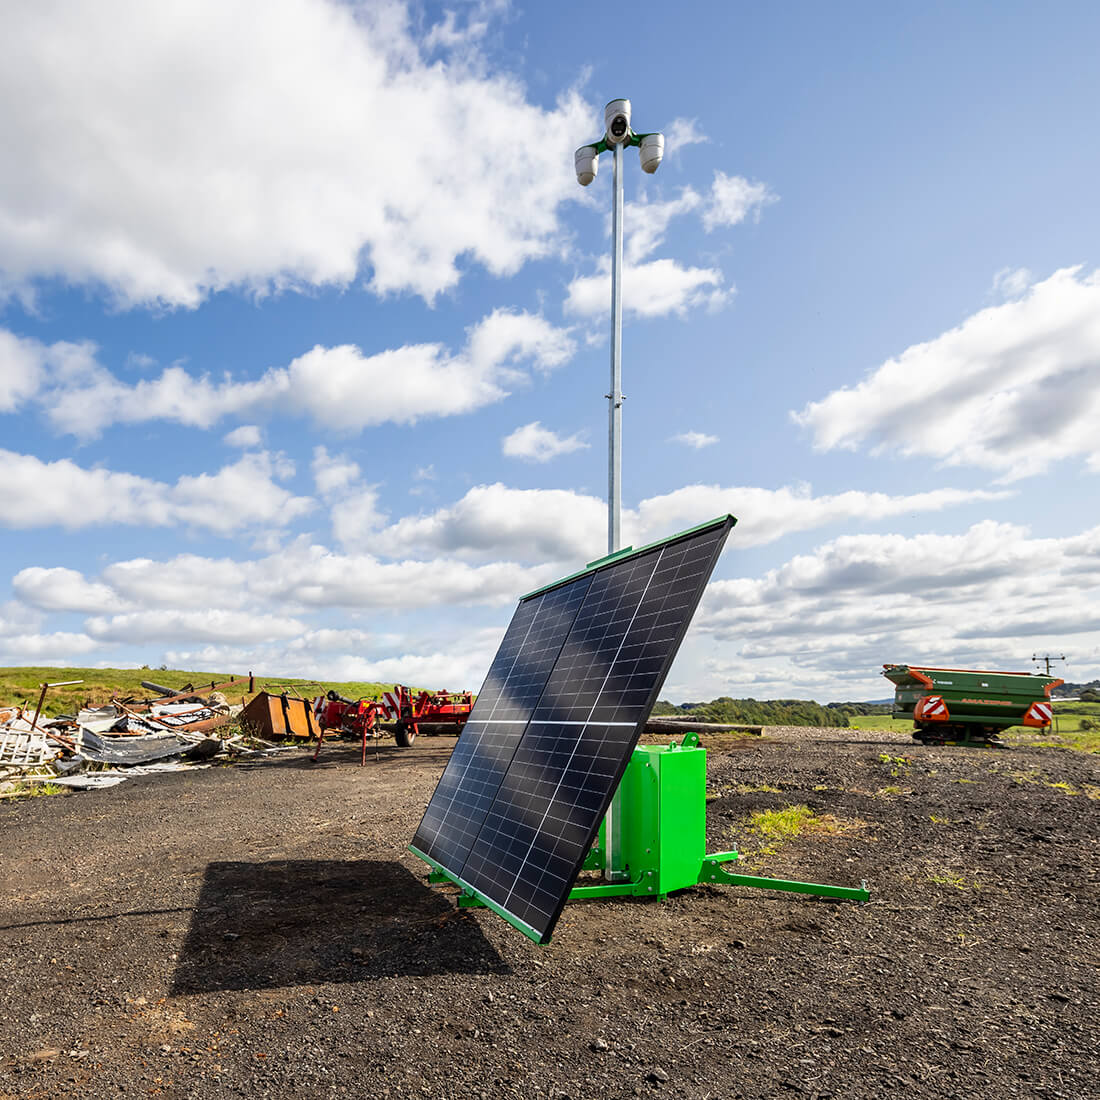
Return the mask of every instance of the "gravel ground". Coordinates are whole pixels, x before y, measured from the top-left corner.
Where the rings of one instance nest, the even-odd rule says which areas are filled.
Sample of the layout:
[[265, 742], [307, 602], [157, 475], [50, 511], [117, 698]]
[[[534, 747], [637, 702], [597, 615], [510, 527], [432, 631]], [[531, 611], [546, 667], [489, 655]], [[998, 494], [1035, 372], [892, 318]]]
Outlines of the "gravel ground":
[[[709, 740], [709, 850], [740, 849], [750, 872], [872, 887], [868, 905], [728, 887], [698, 887], [663, 901], [615, 900], [568, 905], [550, 946], [535, 946], [490, 913], [465, 909], [426, 885], [426, 867], [404, 851], [454, 742], [421, 738], [412, 749], [382, 748], [360, 769], [354, 746], [333, 746], [312, 766], [300, 750], [276, 761], [138, 779], [109, 790], [36, 799], [0, 807], [3, 862], [0, 871], [0, 1097], [632, 1097], [1066, 1097], [1100, 1096], [1097, 1022], [1100, 789], [1099, 758], [1047, 748], [985, 749], [919, 746], [900, 734], [873, 731], [770, 728], [765, 738]], [[749, 826], [750, 813], [794, 804], [815, 810], [810, 829], [769, 851]]]

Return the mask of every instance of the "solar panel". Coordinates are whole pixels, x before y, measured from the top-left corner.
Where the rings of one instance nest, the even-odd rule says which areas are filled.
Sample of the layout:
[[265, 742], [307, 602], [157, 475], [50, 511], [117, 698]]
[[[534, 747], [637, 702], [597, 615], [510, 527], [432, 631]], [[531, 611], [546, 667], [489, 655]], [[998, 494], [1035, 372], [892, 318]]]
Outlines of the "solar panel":
[[533, 939], [547, 943], [618, 784], [734, 520], [728, 516], [640, 550], [622, 553], [522, 598], [462, 734], [410, 847]]

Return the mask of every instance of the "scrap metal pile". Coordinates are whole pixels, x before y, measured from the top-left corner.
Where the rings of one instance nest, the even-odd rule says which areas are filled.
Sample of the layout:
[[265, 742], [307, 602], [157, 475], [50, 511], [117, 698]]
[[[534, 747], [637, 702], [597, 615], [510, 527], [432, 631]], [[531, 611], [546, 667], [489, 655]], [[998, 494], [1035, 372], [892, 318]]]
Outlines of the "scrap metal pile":
[[217, 735], [243, 708], [230, 704], [222, 690], [235, 686], [252, 688], [251, 678], [240, 678], [197, 691], [192, 684], [179, 692], [142, 680], [152, 696], [116, 698], [101, 706], [86, 706], [73, 713], [46, 718], [41, 711], [49, 688], [72, 685], [83, 681], [43, 684], [37, 707], [0, 707], [0, 796], [40, 781], [79, 789], [108, 786], [151, 771], [173, 770], [222, 755], [273, 751], [273, 747], [248, 745], [240, 733], [224, 738]]

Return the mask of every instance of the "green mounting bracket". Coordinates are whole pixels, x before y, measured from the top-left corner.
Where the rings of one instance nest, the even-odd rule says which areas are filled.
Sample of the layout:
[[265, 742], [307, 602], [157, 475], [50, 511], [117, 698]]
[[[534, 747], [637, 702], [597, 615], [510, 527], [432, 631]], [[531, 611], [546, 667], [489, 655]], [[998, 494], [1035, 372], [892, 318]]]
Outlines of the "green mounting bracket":
[[[722, 865], [739, 859], [737, 851], [706, 854], [706, 750], [699, 745], [698, 734], [688, 733], [681, 743], [636, 747], [615, 796], [622, 801], [621, 869], [625, 880], [575, 885], [568, 896], [571, 901], [627, 896], [664, 897], [671, 892], [706, 883], [743, 886], [865, 902], [871, 897], [865, 881], [857, 888], [732, 873]], [[605, 871], [604, 828], [602, 824], [596, 841], [582, 864], [582, 871]], [[482, 900], [461, 886], [457, 904], [462, 907], [485, 905]], [[451, 876], [437, 868], [428, 875], [431, 883], [454, 882]]]

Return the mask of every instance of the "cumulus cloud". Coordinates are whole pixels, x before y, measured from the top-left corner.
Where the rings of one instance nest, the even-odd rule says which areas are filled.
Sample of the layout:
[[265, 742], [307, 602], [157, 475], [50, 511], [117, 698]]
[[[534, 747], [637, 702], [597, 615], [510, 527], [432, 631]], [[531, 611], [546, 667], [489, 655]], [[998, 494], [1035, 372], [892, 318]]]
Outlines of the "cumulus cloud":
[[731, 176], [717, 170], [702, 215], [703, 225], [708, 232], [716, 228], [735, 226], [750, 217], [758, 221], [765, 206], [778, 201], [778, 197], [764, 183], [751, 181], [739, 176]]
[[[300, 615], [311, 609], [335, 608], [350, 612], [369, 610], [409, 611], [449, 604], [504, 606], [518, 595], [554, 578], [545, 566], [525, 566], [505, 559], [481, 564], [438, 556], [422, 560], [396, 557], [388, 561], [362, 551], [343, 553], [301, 537], [266, 555], [246, 561], [187, 554], [166, 559], [138, 558], [111, 563], [95, 578], [64, 568], [29, 568], [15, 575], [16, 595], [30, 605], [44, 610], [127, 613], [138, 607], [154, 616], [160, 611], [192, 607], [198, 590], [207, 606], [234, 611], [225, 622], [249, 621], [246, 616], [276, 608], [287, 614]], [[103, 636], [103, 623], [130, 620], [97, 618], [97, 636]], [[179, 620], [180, 634], [189, 620]]]
[[1076, 267], [1063, 269], [1030, 287], [1023, 296], [982, 310], [931, 341], [914, 345], [877, 368], [855, 386], [842, 388], [792, 414], [795, 421], [812, 432], [815, 447], [824, 450], [871, 445], [875, 454], [890, 450], [906, 456], [929, 456], [948, 466], [967, 465], [994, 470], [1006, 481], [1044, 472], [1056, 461], [1080, 455], [1092, 470], [1100, 471], [1100, 296], [1100, 271], [1087, 275]]
[[94, 616], [85, 621], [85, 629], [92, 638], [101, 641], [141, 644], [185, 637], [199, 641], [260, 643], [275, 639], [292, 637], [305, 631], [305, 624], [291, 617], [209, 608], [194, 610], [141, 610], [109, 616]]
[[262, 439], [262, 433], [259, 427], [255, 425], [242, 425], [224, 435], [224, 442], [229, 445], [246, 449], [260, 446]]
[[[623, 265], [623, 312], [646, 318], [673, 315], [683, 316], [691, 309], [700, 307], [716, 309], [729, 302], [735, 293], [735, 287], [723, 287], [724, 277], [718, 268], [685, 267], [673, 259], [664, 258], [647, 262]], [[608, 313], [611, 297], [610, 261], [605, 258], [598, 263], [601, 273], [589, 276], [579, 276], [570, 282], [564, 306], [566, 312], [583, 316], [601, 315]]]
[[24, 632], [12, 637], [0, 637], [0, 659], [12, 665], [29, 664], [39, 664], [54, 667], [80, 665], [79, 659], [102, 648], [100, 641], [82, 633], [60, 631], [45, 634]]
[[13, 411], [38, 391], [42, 379], [43, 367], [40, 345], [36, 341], [23, 339], [0, 328], [0, 412]]
[[[7, 155], [0, 183], [0, 283], [24, 291], [42, 277], [106, 287], [125, 306], [148, 302], [193, 308], [212, 292], [235, 286], [262, 292], [300, 286], [349, 285], [363, 268], [376, 293], [411, 291], [430, 301], [459, 282], [461, 256], [500, 276], [514, 273], [527, 260], [561, 251], [558, 209], [578, 197], [570, 172], [562, 170], [595, 110], [570, 91], [549, 109], [532, 104], [517, 77], [490, 71], [476, 49], [491, 9], [460, 24], [448, 16], [417, 41], [404, 7], [315, 0], [200, 0], [171, 6], [106, 0], [94, 5], [51, 0], [9, 14], [0, 35], [0, 101], [23, 105], [0, 116], [0, 145]], [[521, 158], [501, 135], [531, 133], [540, 135]]]
[[502, 440], [502, 451], [504, 455], [541, 463], [563, 454], [590, 447], [579, 435], [561, 436], [550, 430], [542, 427], [539, 420], [517, 428]]
[[[516, 489], [499, 483], [474, 487], [455, 504], [425, 515], [404, 517], [386, 529], [382, 536], [392, 544], [475, 559], [513, 557], [523, 561], [548, 561], [567, 564], [597, 557], [606, 537], [606, 504], [601, 498], [568, 490]], [[693, 485], [643, 500], [637, 508], [622, 510], [623, 542], [641, 546], [699, 523], [701, 518], [731, 513], [739, 518], [731, 544], [744, 547], [766, 544], [794, 532], [810, 530], [838, 522], [868, 522], [1004, 497], [1008, 493], [944, 489], [900, 496], [856, 491], [814, 497], [809, 486], [769, 488]]]
[[314, 508], [312, 499], [295, 496], [275, 481], [294, 472], [284, 459], [266, 452], [251, 453], [212, 474], [182, 476], [173, 484], [99, 468], [86, 469], [67, 459], [45, 462], [34, 456], [0, 450], [4, 477], [0, 484], [0, 525], [20, 529], [57, 525], [69, 529], [116, 524], [151, 526], [189, 526], [223, 535], [253, 527], [282, 527]]
[[671, 437], [672, 441], [681, 443], [696, 450], [715, 444], [719, 441], [719, 437], [705, 433], [690, 430]]
[[639, 201], [632, 207], [629, 232], [625, 234], [624, 251], [624, 263], [637, 264], [663, 243], [668, 226], [672, 219], [698, 209], [702, 200], [698, 193], [689, 187], [684, 187], [677, 199], [665, 201]]
[[664, 129], [666, 155], [670, 156], [678, 153], [689, 145], [709, 142], [709, 138], [699, 128], [697, 120], [678, 117]]
[[796, 684], [821, 699], [864, 698], [891, 693], [876, 676], [885, 662], [1027, 669], [1033, 649], [1049, 645], [1095, 656], [1100, 626], [1100, 527], [1066, 538], [1037, 538], [1024, 526], [983, 521], [960, 535], [854, 535], [838, 538], [761, 576], [714, 581], [704, 597], [695, 628], [727, 647], [710, 672], [727, 677], [726, 693], [751, 694], [750, 688]]
[[88, 612], [119, 611], [129, 603], [108, 584], [88, 581], [82, 573], [65, 567], [46, 568], [40, 567], [28, 567], [18, 572], [12, 579], [12, 589], [17, 598], [30, 606], [45, 610]]
[[[37, 395], [56, 430], [88, 440], [112, 424], [165, 420], [205, 429], [228, 416], [273, 409], [289, 415], [308, 414], [324, 428], [352, 432], [384, 422], [412, 424], [421, 419], [462, 414], [501, 399], [525, 376], [524, 366], [546, 373], [570, 359], [576, 346], [569, 334], [536, 314], [500, 308], [468, 328], [466, 347], [454, 353], [440, 344], [409, 345], [368, 354], [356, 345], [316, 346], [282, 367], [271, 368], [256, 379], [194, 375], [179, 366], [168, 367], [159, 375], [130, 384], [120, 379], [97, 360], [94, 345], [61, 343], [48, 346], [0, 331], [0, 357], [8, 345], [12, 362], [26, 363], [25, 381], [9, 391], [13, 402]], [[260, 441], [259, 429], [248, 424], [226, 435], [226, 442], [244, 447]]]
[[322, 497], [329, 498], [344, 492], [358, 481], [361, 472], [358, 464], [345, 456], [330, 455], [326, 447], [319, 445], [314, 448], [311, 466], [317, 491]]

